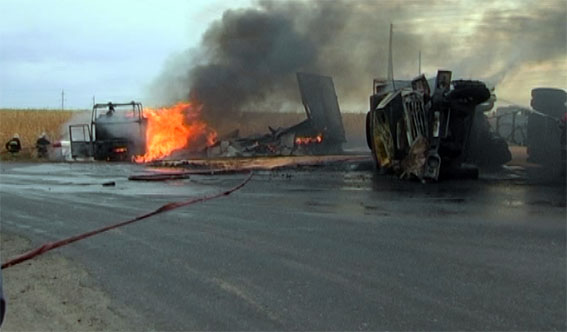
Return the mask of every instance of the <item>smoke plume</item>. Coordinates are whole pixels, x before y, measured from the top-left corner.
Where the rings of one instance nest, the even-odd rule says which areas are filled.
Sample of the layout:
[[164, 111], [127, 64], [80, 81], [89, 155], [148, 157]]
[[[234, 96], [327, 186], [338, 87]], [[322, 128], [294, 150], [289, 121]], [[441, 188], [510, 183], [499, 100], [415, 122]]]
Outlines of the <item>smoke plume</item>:
[[214, 125], [222, 121], [237, 121], [241, 110], [256, 110], [275, 111], [301, 108], [295, 74], [299, 71], [319, 73], [333, 77], [342, 109], [362, 111], [366, 109], [373, 77], [386, 77], [388, 33], [390, 23], [394, 23], [394, 72], [397, 79], [410, 79], [418, 74], [418, 52], [422, 52], [423, 70], [432, 75], [439, 69], [453, 70], [456, 77], [483, 79], [496, 83], [520, 65], [558, 59], [566, 54], [566, 32], [567, 2], [553, 1], [519, 3], [516, 7], [494, 8], [490, 2], [479, 1], [474, 5], [469, 2], [439, 1], [424, 2], [370, 1], [261, 1], [251, 8], [229, 10], [209, 26], [199, 46], [174, 57], [167, 63], [163, 72], [153, 84], [153, 91], [157, 92], [160, 102], [169, 103], [190, 98], [203, 104], [203, 114], [208, 122]]

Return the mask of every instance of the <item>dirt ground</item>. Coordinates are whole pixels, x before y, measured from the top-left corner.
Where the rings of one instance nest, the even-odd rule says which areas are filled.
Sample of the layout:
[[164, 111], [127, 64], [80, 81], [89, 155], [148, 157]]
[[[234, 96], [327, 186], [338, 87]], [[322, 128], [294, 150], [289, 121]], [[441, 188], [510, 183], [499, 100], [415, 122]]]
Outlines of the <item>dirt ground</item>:
[[[131, 322], [137, 316], [126, 309], [113, 308], [110, 299], [104, 292], [97, 288], [92, 279], [80, 265], [65, 258], [55, 252], [51, 252], [2, 271], [4, 295], [7, 303], [7, 309], [2, 331], [85, 331], [132, 330]], [[14, 257], [32, 248], [30, 242], [23, 237], [1, 232], [1, 244], [2, 262]]]

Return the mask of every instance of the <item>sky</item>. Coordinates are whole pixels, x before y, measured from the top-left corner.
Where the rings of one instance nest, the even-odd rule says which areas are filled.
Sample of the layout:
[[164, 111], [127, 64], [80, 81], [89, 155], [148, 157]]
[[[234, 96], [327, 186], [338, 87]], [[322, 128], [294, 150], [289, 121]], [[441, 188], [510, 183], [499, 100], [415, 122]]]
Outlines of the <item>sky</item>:
[[[61, 108], [62, 91], [64, 91], [64, 108], [85, 109], [92, 107], [93, 96], [97, 102], [137, 100], [149, 106], [164, 101], [155, 98], [156, 83], [166, 87], [177, 84], [163, 73], [179, 72], [183, 76], [193, 64], [180, 62], [192, 50], [203, 50], [202, 41], [205, 33], [224, 18], [223, 14], [228, 10], [238, 14], [237, 8], [261, 7], [265, 10], [272, 7], [247, 0], [221, 1], [189, 0], [134, 1], [126, 0], [74, 1], [52, 0], [0, 0], [0, 108]], [[346, 85], [352, 98], [343, 97], [346, 109], [365, 112], [372, 77], [384, 76], [385, 68], [377, 58], [374, 75], [373, 52], [372, 39], [357, 44], [352, 42], [358, 31], [382, 36], [374, 42], [384, 43], [389, 22], [395, 23], [394, 58], [396, 78], [411, 78], [417, 71], [417, 52], [422, 51], [422, 70], [430, 77], [440, 68], [454, 70], [459, 77], [484, 79], [494, 86], [500, 100], [528, 106], [531, 88], [543, 86], [567, 89], [567, 42], [565, 38], [567, 26], [567, 0], [474, 1], [444, 0], [418, 1], [378, 1], [346, 1], [344, 7], [359, 14], [347, 21], [342, 39], [348, 47], [325, 43], [325, 52], [358, 54], [350, 59], [336, 56], [337, 60], [347, 59], [341, 72], [332, 73], [340, 96]], [[370, 57], [370, 68], [356, 59], [358, 55]], [[357, 69], [348, 76], [348, 64]], [[332, 7], [333, 0], [327, 0], [325, 7]], [[274, 7], [286, 7], [281, 0]], [[290, 8], [276, 8], [288, 13]], [[377, 47], [379, 54], [386, 55]]]
[[[103, 0], [99, 1], [23, 0], [0, 0], [0, 108], [60, 108], [62, 89], [65, 96], [65, 108], [91, 108], [94, 95], [96, 102], [142, 100], [152, 79], [158, 75], [167, 59], [177, 52], [181, 52], [191, 45], [197, 44], [210, 22], [219, 17], [228, 6], [226, 1], [209, 1], [165, 0], [155, 1]], [[229, 1], [231, 7], [246, 5], [247, 1]]]

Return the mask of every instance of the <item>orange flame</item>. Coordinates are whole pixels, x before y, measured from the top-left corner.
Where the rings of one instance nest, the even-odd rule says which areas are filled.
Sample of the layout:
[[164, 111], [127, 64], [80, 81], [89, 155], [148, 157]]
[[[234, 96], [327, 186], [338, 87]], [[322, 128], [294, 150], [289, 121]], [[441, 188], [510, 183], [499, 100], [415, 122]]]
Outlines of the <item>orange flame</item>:
[[146, 154], [135, 157], [135, 161], [140, 163], [164, 158], [170, 155], [174, 151], [183, 148], [198, 148], [213, 144], [217, 138], [217, 133], [211, 128], [204, 121], [200, 119], [200, 113], [201, 109], [194, 107], [190, 102], [180, 102], [175, 105], [156, 109], [148, 108], [144, 108], [144, 116], [147, 120], [146, 139]]
[[316, 143], [317, 144], [321, 143], [323, 141], [323, 137], [322, 134], [318, 134], [317, 136], [311, 137], [296, 137], [295, 140], [295, 144], [298, 145], [303, 145]]

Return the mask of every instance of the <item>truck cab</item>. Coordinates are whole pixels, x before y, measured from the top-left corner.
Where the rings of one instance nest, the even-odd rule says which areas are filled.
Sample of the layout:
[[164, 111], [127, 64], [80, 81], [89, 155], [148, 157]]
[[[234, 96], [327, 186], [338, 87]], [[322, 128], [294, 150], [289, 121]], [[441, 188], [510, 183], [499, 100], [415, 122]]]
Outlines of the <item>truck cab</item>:
[[130, 161], [135, 156], [144, 154], [146, 149], [146, 138], [147, 120], [143, 115], [143, 107], [141, 103], [133, 101], [129, 103], [116, 103], [94, 104], [92, 111], [90, 124], [77, 124], [69, 126], [69, 133], [71, 149], [71, 155], [73, 159], [82, 158], [94, 158], [95, 160], [112, 161]]

